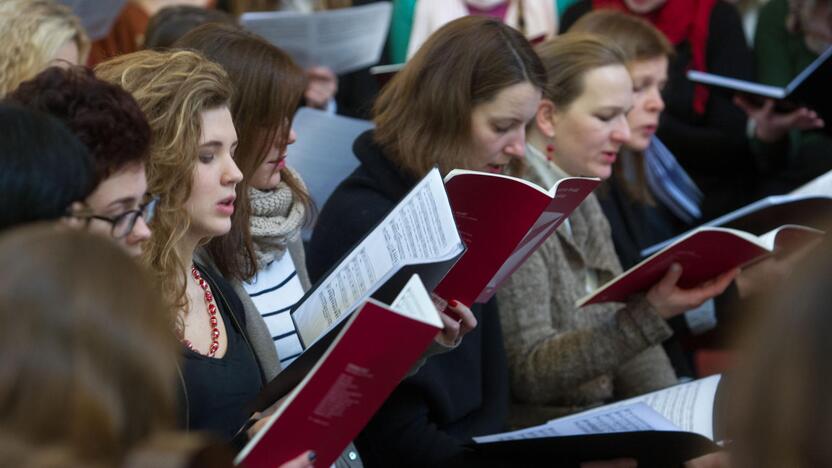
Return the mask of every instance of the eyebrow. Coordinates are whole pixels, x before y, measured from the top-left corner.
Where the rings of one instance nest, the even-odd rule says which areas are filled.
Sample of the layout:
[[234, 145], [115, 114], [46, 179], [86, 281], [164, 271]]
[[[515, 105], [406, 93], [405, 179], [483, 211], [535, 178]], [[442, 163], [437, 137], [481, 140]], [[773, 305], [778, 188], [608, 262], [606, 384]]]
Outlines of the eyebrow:
[[107, 209], [113, 208], [119, 206], [125, 207], [125, 208], [129, 207], [137, 202], [136, 197], [130, 196], [115, 200], [107, 205]]
[[222, 147], [223, 143], [219, 141], [215, 140], [213, 140], [207, 142], [200, 145], [199, 146], [200, 148], [207, 147]]
[[602, 111], [613, 111], [617, 112], [620, 111], [624, 112], [628, 111], [634, 107], [631, 105], [627, 108], [619, 106], [612, 105], [608, 105], [606, 106], [602, 106], [596, 109], [596, 113], [598, 111], [604, 112]]
[[499, 122], [506, 122], [506, 121], [514, 123], [515, 122], [523, 122], [523, 120], [515, 116], [494, 116], [489, 118], [490, 123]]

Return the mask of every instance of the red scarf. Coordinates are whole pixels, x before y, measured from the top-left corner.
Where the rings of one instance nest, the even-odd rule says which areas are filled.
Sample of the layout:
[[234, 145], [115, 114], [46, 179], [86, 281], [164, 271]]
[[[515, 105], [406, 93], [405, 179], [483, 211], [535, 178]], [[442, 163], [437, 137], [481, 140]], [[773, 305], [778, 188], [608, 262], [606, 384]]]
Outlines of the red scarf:
[[[699, 71], [707, 71], [707, 61], [706, 54], [711, 12], [715, 5], [717, 0], [667, 0], [665, 4], [655, 10], [645, 14], [637, 15], [652, 23], [658, 29], [663, 32], [675, 46], [687, 40], [691, 48], [692, 60], [688, 68]], [[696, 85], [694, 92], [693, 108], [699, 114], [703, 114], [708, 98], [708, 89], [701, 85]], [[626, 5], [623, 0], [591, 0], [593, 9], [609, 8], [619, 10], [634, 14]]]

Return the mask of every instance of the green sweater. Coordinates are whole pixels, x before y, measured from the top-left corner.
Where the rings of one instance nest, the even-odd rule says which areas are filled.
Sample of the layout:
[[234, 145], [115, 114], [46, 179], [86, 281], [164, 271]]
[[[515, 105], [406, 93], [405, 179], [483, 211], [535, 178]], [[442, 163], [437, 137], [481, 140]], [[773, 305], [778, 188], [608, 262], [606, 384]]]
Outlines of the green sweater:
[[[751, 144], [764, 171], [774, 174], [765, 189], [769, 193], [780, 193], [789, 191], [823, 173], [832, 169], [832, 140], [822, 132], [792, 130], [787, 137], [776, 143], [767, 144], [755, 139]], [[785, 19], [788, 13], [788, 0], [771, 0], [761, 8], [755, 38], [754, 48], [757, 70], [757, 80], [762, 83], [774, 86], [785, 86], [799, 73], [817, 58], [817, 54], [808, 49], [801, 35], [786, 30]], [[832, 121], [825, 124], [832, 125]]]

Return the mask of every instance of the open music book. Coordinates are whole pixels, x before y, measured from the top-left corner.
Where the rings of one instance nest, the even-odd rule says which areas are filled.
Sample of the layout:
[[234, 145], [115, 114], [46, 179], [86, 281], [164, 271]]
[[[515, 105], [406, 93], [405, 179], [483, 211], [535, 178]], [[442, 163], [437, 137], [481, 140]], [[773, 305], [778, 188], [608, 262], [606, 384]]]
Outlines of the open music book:
[[[832, 191], [823, 194], [825, 187], [832, 184], [832, 179], [821, 181], [821, 177], [790, 194], [769, 196], [703, 224], [701, 227], [722, 227], [740, 230], [759, 236], [771, 231], [782, 225], [801, 225], [819, 228], [824, 227], [818, 223], [827, 218], [832, 210]], [[650, 256], [692, 232], [688, 232], [641, 250], [642, 257]]]
[[509, 457], [520, 464], [542, 461], [550, 464], [621, 458], [636, 458], [640, 467], [649, 466], [663, 467], [678, 466], [684, 461], [719, 449], [719, 432], [715, 423], [715, 409], [721, 377], [717, 375], [654, 392], [573, 415], [553, 420], [545, 424], [520, 430], [474, 438], [476, 450], [498, 457]]
[[772, 253], [777, 249], [790, 249], [808, 244], [823, 235], [822, 231], [798, 225], [786, 225], [773, 230], [759, 237], [743, 231], [719, 227], [704, 227], [696, 228], [661, 250], [623, 273], [578, 301], [576, 305], [580, 307], [591, 304], [609, 302], [624, 302], [633, 294], [645, 292], [662, 278], [673, 263], [679, 263], [683, 269], [682, 275], [677, 284], [683, 288], [690, 288], [702, 283], [734, 268], [740, 267]]
[[561, 179], [553, 187], [545, 189], [523, 179], [503, 175], [464, 170], [453, 170], [444, 179], [457, 227], [468, 250], [433, 292], [445, 299], [455, 299], [467, 305], [487, 302], [494, 294], [499, 286], [542, 244], [600, 183], [600, 179], [575, 177]]
[[824, 120], [827, 124], [825, 130], [829, 133], [832, 114], [832, 91], [828, 85], [832, 77], [832, 60], [828, 60], [832, 54], [832, 47], [830, 47], [784, 87], [771, 86], [693, 70], [687, 72], [687, 77], [692, 81], [712, 87], [718, 90], [740, 93], [748, 97], [753, 101], [768, 98], [778, 100], [776, 110], [787, 112], [801, 106], [805, 106], [815, 110]]
[[274, 468], [310, 449], [317, 453], [316, 465], [329, 467], [369, 420], [442, 328], [442, 322], [430, 297], [418, 276], [414, 274], [389, 306], [371, 299], [353, 314], [323, 355], [299, 385], [291, 392], [269, 420], [267, 424], [240, 452], [235, 462], [249, 468]]

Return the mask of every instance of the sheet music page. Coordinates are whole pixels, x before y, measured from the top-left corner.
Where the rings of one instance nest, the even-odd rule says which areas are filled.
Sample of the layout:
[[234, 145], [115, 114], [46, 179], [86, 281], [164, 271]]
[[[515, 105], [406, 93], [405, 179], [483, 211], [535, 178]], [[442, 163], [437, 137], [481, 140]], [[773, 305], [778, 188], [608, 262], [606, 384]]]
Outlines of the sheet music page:
[[411, 318], [417, 320], [443, 328], [443, 324], [440, 318], [436, 307], [419, 276], [414, 274], [390, 306], [394, 311]]
[[106, 37], [109, 33], [126, 0], [109, 0], [105, 1], [97, 0], [58, 0], [59, 3], [69, 6], [80, 19], [83, 26], [92, 41]]
[[717, 389], [721, 376], [715, 375], [706, 378], [678, 385], [644, 395], [608, 405], [598, 409], [588, 411], [581, 414], [589, 414], [599, 411], [616, 408], [635, 403], [645, 403], [683, 431], [698, 433], [713, 440], [713, 407]]
[[239, 20], [244, 27], [260, 35], [273, 44], [289, 53], [299, 65], [305, 68], [316, 66], [327, 66], [337, 74], [342, 74], [376, 64], [380, 59], [390, 22], [392, 7], [389, 2], [377, 2], [362, 6], [309, 13], [289, 12], [285, 11], [244, 13]]
[[465, 249], [458, 234], [439, 170], [434, 168], [342, 262], [292, 314], [303, 342], [307, 347], [332, 326], [341, 320], [367, 299], [374, 290], [403, 266], [408, 264], [429, 263], [451, 259]]
[[645, 403], [639, 402], [606, 409], [557, 419], [542, 425], [516, 431], [473, 438], [478, 443], [493, 442], [537, 438], [563, 436], [655, 430], [662, 431], [675, 431], [680, 429]]

